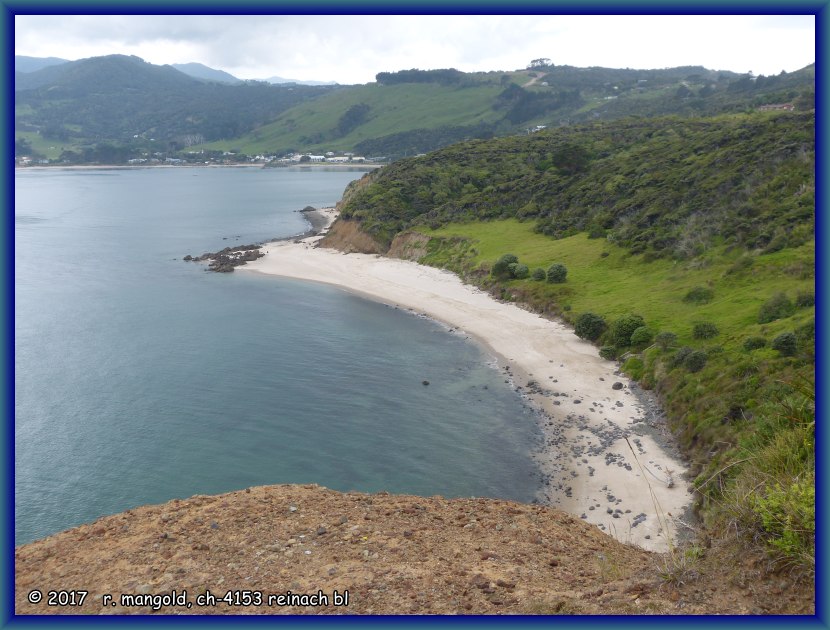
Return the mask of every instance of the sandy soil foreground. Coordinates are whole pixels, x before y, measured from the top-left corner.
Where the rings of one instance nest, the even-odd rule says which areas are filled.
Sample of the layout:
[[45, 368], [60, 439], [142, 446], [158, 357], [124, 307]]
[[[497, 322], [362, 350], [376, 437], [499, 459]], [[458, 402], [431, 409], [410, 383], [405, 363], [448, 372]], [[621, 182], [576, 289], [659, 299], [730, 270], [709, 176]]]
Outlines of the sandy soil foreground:
[[[664, 552], [682, 527], [684, 510], [692, 503], [683, 476], [687, 469], [667, 443], [658, 412], [634, 393], [631, 382], [619, 373], [615, 363], [599, 358], [597, 348], [577, 338], [570, 328], [513, 305], [496, 301], [489, 294], [463, 283], [455, 274], [407, 261], [363, 254], [347, 254], [315, 246], [321, 235], [296, 242], [282, 241], [263, 246], [264, 257], [239, 269], [325, 283], [434, 318], [478, 340], [496, 355], [501, 370], [548, 417], [542, 421], [546, 447], [535, 458], [548, 479], [539, 499], [594, 524], [617, 539], [654, 551]], [[324, 210], [333, 219], [334, 209]]]
[[[386, 494], [341, 493], [316, 486], [263, 486], [216, 496], [198, 496], [130, 510], [15, 548], [15, 612], [19, 615], [122, 615], [431, 614], [528, 614], [535, 615], [592, 614], [804, 614], [812, 610], [810, 592], [802, 593], [780, 579], [759, 585], [757, 561], [715, 554], [705, 560], [718, 570], [712, 579], [663, 580], [665, 558], [618, 542], [578, 518], [549, 507], [489, 499], [445, 499]], [[318, 600], [283, 601], [288, 592], [300, 597], [322, 593]]]

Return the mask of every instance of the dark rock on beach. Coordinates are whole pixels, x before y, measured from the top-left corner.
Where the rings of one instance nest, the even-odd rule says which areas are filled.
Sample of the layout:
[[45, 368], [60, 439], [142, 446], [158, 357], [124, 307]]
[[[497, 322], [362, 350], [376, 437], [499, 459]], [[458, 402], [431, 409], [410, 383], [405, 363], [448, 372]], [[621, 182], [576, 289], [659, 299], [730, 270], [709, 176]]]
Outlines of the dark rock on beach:
[[219, 272], [232, 272], [236, 266], [244, 265], [246, 262], [253, 261], [265, 255], [260, 250], [261, 245], [253, 244], [231, 247], [227, 247], [215, 253], [208, 252], [196, 257], [187, 254], [182, 260], [189, 261], [200, 262], [209, 261], [208, 270]]

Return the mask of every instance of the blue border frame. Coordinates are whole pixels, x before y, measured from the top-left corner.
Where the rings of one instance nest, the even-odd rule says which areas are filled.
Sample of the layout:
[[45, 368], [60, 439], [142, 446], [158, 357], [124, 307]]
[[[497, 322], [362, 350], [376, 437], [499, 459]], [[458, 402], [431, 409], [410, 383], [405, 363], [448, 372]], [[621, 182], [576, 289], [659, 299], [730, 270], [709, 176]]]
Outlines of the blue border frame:
[[[816, 231], [820, 244], [828, 243], [827, 194], [828, 169], [826, 160], [827, 132], [825, 116], [827, 111], [827, 35], [830, 31], [830, 0], [761, 1], [737, 0], [726, 3], [710, 0], [668, 3], [655, 1], [621, 2], [610, 0], [521, 0], [510, 5], [501, 0], [458, 0], [448, 3], [437, 0], [406, 1], [391, 4], [377, 0], [243, 0], [235, 4], [226, 0], [129, 0], [120, 3], [90, 0], [0, 0], [0, 34], [3, 44], [3, 60], [0, 70], [6, 105], [0, 140], [6, 160], [1, 173], [6, 212], [3, 223], [3, 290], [7, 307], [3, 312], [3, 439], [0, 479], [5, 495], [0, 507], [2, 546], [0, 553], [0, 626], [51, 627], [55, 625], [85, 626], [150, 624], [171, 627], [178, 624], [203, 625], [253, 623], [303, 627], [337, 623], [368, 625], [502, 625], [505, 621], [496, 617], [286, 617], [195, 617], [179, 618], [144, 616], [95, 619], [88, 617], [15, 617], [13, 613], [14, 597], [14, 482], [14, 339], [13, 316], [14, 309], [13, 154], [13, 96], [14, 16], [18, 14], [246, 14], [250, 13], [297, 14], [321, 13], [334, 14], [530, 14], [537, 13], [580, 14], [799, 14], [816, 16], [816, 130], [817, 140]], [[816, 615], [812, 617], [584, 617], [573, 619], [557, 617], [510, 617], [510, 624], [588, 627], [607, 623], [662, 625], [667, 622], [688, 626], [719, 624], [828, 626], [826, 592], [827, 541], [820, 535], [816, 541]], [[830, 387], [825, 365], [827, 354], [826, 337], [828, 253], [818, 246], [816, 263], [817, 305], [817, 416], [823, 420], [827, 414], [826, 393]], [[817, 523], [826, 523], [826, 462], [817, 458]], [[818, 446], [826, 452], [827, 431], [820, 420], [815, 427]]]

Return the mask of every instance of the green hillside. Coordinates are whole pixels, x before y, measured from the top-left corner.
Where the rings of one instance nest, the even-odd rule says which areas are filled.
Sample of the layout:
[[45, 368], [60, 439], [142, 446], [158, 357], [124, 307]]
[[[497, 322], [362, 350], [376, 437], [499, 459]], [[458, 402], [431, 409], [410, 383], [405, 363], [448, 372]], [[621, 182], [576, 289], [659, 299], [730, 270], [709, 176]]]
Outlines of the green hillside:
[[713, 71], [694, 66], [657, 70], [615, 69], [544, 65], [512, 72], [463, 73], [457, 70], [408, 70], [378, 73], [375, 83], [351, 87], [336, 86], [272, 85], [262, 82], [242, 82], [234, 85], [197, 80], [170, 66], [155, 66], [135, 57], [113, 55], [51, 65], [36, 71], [15, 73], [15, 132], [27, 154], [40, 147], [63, 147], [70, 162], [106, 161], [113, 164], [162, 152], [165, 157], [187, 158], [187, 150], [227, 151], [242, 155], [302, 152], [350, 151], [365, 156], [385, 156], [389, 161], [426, 152], [460, 141], [521, 134], [588, 121], [607, 121], [629, 116], [650, 117], [672, 114], [687, 118], [773, 107], [809, 109], [814, 99], [814, 67], [767, 77]]
[[[807, 571], [814, 566], [815, 171], [814, 112], [742, 114], [703, 119], [657, 118], [576, 125], [534, 135], [461, 143], [421, 157], [401, 160], [352, 184], [344, 198], [340, 221], [353, 223], [383, 251], [412, 239], [422, 242], [420, 262], [451, 269], [500, 298], [524, 303], [574, 324], [578, 335], [597, 343], [603, 356], [620, 359], [625, 372], [660, 394], [673, 431], [692, 464], [699, 507], [712, 532], [738, 531], [744, 540], [765, 543], [784, 561]], [[555, 265], [564, 265], [565, 279], [557, 277]]]
[[155, 66], [135, 57], [111, 55], [53, 65], [30, 73], [17, 73], [15, 79], [15, 133], [18, 138], [28, 133], [39, 135], [43, 141], [30, 144], [70, 148], [111, 146], [118, 150], [112, 152], [130, 157], [141, 150], [165, 151], [178, 150], [206, 140], [238, 136], [249, 129], [272, 119], [282, 111], [303, 101], [326, 93], [333, 88], [299, 86], [285, 87], [259, 83], [232, 85], [205, 82], [193, 78], [169, 66]]
[[526, 133], [540, 126], [558, 126], [593, 120], [610, 120], [633, 115], [649, 117], [673, 114], [688, 117], [749, 110], [769, 105], [795, 104], [809, 109], [814, 95], [814, 67], [771, 77], [753, 77], [695, 67], [646, 70], [544, 66], [515, 72], [463, 73], [455, 70], [405, 71], [378, 74], [376, 83], [345, 88], [286, 111], [270, 123], [237, 138], [209, 144], [205, 148], [240, 151], [247, 153], [302, 151], [355, 151], [365, 155], [381, 155], [395, 159], [432, 150], [462, 140]]
[[[308, 103], [292, 108], [278, 117], [275, 121], [234, 140], [207, 144], [204, 148], [221, 149], [236, 148], [246, 153], [330, 150], [335, 151], [353, 150], [363, 141], [413, 130], [449, 126], [467, 126], [482, 122], [494, 123], [500, 115], [490, 106], [502, 88], [497, 84], [483, 82], [472, 86], [447, 86], [436, 84], [401, 84], [388, 86], [373, 84], [343, 88]], [[355, 119], [354, 128], [348, 124], [349, 111], [366, 110]]]

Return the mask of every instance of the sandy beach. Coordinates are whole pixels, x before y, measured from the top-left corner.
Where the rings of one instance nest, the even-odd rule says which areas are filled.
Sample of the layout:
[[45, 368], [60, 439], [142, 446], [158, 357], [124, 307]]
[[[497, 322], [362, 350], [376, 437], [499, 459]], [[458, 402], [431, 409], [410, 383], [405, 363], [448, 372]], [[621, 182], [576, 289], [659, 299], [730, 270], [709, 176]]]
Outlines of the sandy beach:
[[[600, 358], [596, 347], [579, 339], [570, 328], [513, 305], [499, 302], [483, 291], [463, 283], [455, 274], [407, 261], [363, 254], [347, 254], [315, 246], [321, 235], [297, 241], [279, 241], [263, 246], [265, 256], [239, 269], [329, 284], [439, 321], [483, 344], [495, 357], [507, 380], [538, 408], [546, 445], [535, 457], [546, 479], [539, 501], [560, 508], [595, 525], [618, 540], [663, 552], [676, 537], [691, 499], [683, 476], [687, 469], [670, 446], [656, 407], [637, 394], [638, 388], [618, 372], [618, 364]], [[321, 211], [332, 221], [337, 214], [333, 208]]]

